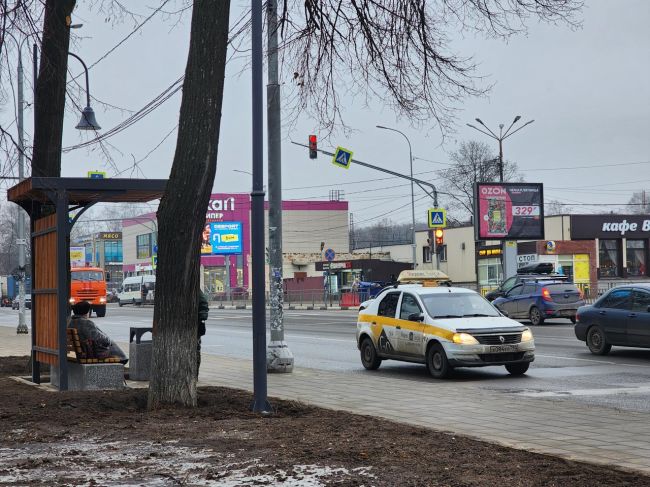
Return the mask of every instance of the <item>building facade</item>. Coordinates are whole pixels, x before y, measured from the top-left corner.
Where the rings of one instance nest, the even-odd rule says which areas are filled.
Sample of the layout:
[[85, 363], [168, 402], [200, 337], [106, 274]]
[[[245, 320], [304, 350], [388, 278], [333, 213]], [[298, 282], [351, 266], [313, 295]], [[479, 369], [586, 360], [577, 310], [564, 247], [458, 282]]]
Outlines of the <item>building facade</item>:
[[[517, 266], [537, 262], [553, 262], [555, 270], [570, 276], [574, 282], [592, 295], [621, 281], [648, 280], [650, 276], [648, 265], [650, 257], [650, 215], [631, 215], [605, 214], [601, 215], [560, 215], [545, 217], [544, 240], [509, 242], [504, 244], [517, 246]], [[474, 229], [472, 225], [444, 229], [444, 243], [439, 254], [439, 263], [431, 252], [429, 241], [431, 234], [426, 230], [416, 232], [417, 268], [439, 268], [455, 282], [477, 285], [486, 292], [504, 280], [503, 269], [503, 246], [500, 241], [475, 241]], [[388, 252], [393, 260], [411, 262], [411, 246], [405, 245], [376, 247], [377, 251]], [[369, 248], [355, 249], [355, 253], [367, 253]]]
[[[205, 226], [201, 248], [202, 284], [206, 291], [212, 293], [249, 290], [251, 281], [251, 202], [249, 193], [218, 193], [211, 195], [205, 218]], [[294, 273], [316, 275], [315, 262], [322, 258], [323, 249], [331, 248], [337, 253], [345, 253], [349, 251], [348, 201], [284, 201], [282, 205], [283, 215], [283, 247], [284, 261], [283, 276], [289, 278], [294, 277]], [[158, 230], [155, 212], [124, 220], [123, 224], [124, 276], [155, 273]], [[223, 254], [219, 247], [215, 250], [215, 241], [224, 242], [227, 236], [230, 243], [238, 242]], [[265, 206], [265, 221], [268, 221], [268, 202]], [[265, 224], [265, 241], [268, 242], [268, 226]]]
[[71, 244], [71, 247], [83, 247], [84, 251], [85, 261], [82, 265], [104, 268], [107, 283], [109, 287], [118, 287], [121, 283], [123, 279], [123, 236], [122, 232], [100, 232], [95, 234], [81, 237]]

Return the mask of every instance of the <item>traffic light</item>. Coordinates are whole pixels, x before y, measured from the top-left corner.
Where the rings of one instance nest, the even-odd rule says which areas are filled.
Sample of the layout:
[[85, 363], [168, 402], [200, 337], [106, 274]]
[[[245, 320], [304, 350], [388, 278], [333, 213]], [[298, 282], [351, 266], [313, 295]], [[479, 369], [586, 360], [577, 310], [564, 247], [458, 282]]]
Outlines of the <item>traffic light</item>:
[[315, 135], [310, 135], [309, 138], [309, 155], [310, 159], [316, 159], [318, 155], [317, 144], [317, 136]]
[[439, 248], [444, 244], [444, 230], [439, 228], [435, 230], [435, 239], [436, 247]]

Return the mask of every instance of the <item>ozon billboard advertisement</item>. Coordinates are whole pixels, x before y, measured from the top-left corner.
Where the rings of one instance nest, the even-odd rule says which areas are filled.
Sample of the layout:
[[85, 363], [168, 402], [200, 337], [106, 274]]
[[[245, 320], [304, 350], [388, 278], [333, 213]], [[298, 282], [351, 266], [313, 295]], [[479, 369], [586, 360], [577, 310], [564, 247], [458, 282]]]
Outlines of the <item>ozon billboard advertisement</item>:
[[475, 235], [477, 240], [506, 240], [529, 239], [544, 239], [543, 187], [541, 183], [477, 183], [475, 187], [475, 207], [474, 211]]

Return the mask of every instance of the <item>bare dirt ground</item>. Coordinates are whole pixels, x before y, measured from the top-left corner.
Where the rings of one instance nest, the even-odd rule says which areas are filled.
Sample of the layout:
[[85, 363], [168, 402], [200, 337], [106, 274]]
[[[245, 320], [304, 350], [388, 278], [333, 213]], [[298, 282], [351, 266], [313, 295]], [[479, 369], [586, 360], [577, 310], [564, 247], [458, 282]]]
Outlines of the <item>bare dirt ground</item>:
[[211, 485], [229, 487], [275, 485], [300, 487], [329, 486], [650, 486], [650, 477], [513, 449], [411, 426], [278, 400], [271, 401], [277, 411], [269, 417], [261, 417], [248, 411], [252, 394], [236, 390], [210, 387], [199, 389], [199, 405], [196, 409], [168, 408], [151, 412], [146, 410], [146, 389], [98, 392], [51, 392], [18, 382], [8, 376], [27, 375], [28, 357], [0, 357], [0, 485], [171, 486], [181, 485], [202, 486]]

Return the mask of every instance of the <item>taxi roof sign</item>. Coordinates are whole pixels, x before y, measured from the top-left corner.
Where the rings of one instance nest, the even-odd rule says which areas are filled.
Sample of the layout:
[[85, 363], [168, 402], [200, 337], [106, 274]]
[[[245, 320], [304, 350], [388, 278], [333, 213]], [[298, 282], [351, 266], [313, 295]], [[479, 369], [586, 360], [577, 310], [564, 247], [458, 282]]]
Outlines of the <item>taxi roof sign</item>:
[[422, 283], [428, 286], [435, 285], [434, 283], [447, 282], [451, 281], [448, 275], [441, 271], [436, 269], [429, 269], [427, 270], [407, 270], [403, 271], [399, 274], [398, 281], [401, 283]]

